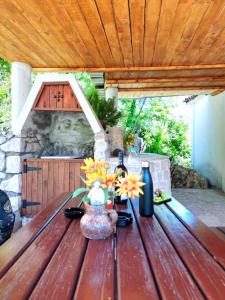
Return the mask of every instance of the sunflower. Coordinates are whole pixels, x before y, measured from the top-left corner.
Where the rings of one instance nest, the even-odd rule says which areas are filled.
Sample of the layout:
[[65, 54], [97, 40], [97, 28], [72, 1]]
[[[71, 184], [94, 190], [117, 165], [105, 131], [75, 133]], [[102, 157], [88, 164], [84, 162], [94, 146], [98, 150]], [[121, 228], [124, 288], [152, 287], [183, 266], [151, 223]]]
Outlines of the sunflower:
[[115, 186], [116, 182], [116, 176], [111, 174], [106, 174], [105, 178], [103, 180], [102, 187], [105, 188], [112, 188], [110, 187]]
[[95, 160], [91, 158], [88, 158], [84, 159], [84, 165], [81, 166], [81, 170], [85, 170], [83, 171], [87, 174], [86, 175], [94, 172], [98, 172], [100, 169], [101, 171], [102, 172], [109, 168], [109, 164], [103, 161], [99, 160]]
[[144, 184], [143, 182], [139, 181], [140, 180], [140, 176], [132, 175], [126, 175], [125, 178], [120, 178], [118, 183], [117, 184], [118, 188], [117, 192], [119, 195], [126, 194], [127, 194], [129, 198], [139, 197], [139, 194], [143, 194], [143, 192], [141, 188]]

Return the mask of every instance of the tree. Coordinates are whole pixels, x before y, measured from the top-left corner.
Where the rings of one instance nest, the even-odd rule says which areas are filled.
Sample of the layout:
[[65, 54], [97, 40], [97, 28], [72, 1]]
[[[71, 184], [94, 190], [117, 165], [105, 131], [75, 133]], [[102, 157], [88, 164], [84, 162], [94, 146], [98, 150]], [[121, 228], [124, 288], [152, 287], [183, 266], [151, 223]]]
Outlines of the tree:
[[11, 66], [8, 62], [1, 58], [0, 59], [0, 130], [5, 130], [9, 129], [10, 125], [11, 113], [11, 109], [10, 90], [10, 82]]
[[177, 163], [185, 165], [190, 165], [190, 154], [191, 156], [190, 146], [187, 137], [188, 127], [183, 120], [177, 120], [172, 113], [173, 103], [162, 98], [154, 98], [145, 100], [144, 106], [142, 105], [144, 100], [142, 99], [123, 99], [120, 104], [120, 109], [123, 115], [120, 123], [125, 131], [127, 144], [131, 142], [135, 132], [138, 133], [140, 137], [142, 137], [146, 146], [145, 152], [150, 153], [155, 153], [169, 156], [172, 162], [173, 163]]

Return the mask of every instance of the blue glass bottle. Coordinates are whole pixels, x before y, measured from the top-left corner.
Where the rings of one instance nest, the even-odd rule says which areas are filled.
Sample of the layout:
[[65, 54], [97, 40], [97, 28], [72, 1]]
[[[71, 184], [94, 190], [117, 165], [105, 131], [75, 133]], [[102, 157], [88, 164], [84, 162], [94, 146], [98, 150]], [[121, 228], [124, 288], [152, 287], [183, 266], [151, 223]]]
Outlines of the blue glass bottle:
[[142, 162], [142, 179], [141, 179], [145, 184], [142, 188], [144, 194], [139, 196], [139, 211], [140, 215], [146, 217], [150, 217], [152, 216], [154, 212], [153, 201], [153, 183], [151, 174], [149, 168], [149, 163], [147, 162]]

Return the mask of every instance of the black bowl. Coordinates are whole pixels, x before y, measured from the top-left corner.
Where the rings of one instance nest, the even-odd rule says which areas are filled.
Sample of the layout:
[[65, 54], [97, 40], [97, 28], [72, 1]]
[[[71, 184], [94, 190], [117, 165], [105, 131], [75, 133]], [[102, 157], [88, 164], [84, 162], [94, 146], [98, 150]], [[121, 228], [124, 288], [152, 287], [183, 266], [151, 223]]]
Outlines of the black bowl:
[[80, 218], [82, 217], [84, 213], [84, 209], [76, 207], [72, 207], [64, 209], [64, 215], [68, 218], [73, 219]]
[[118, 216], [117, 227], [125, 227], [133, 223], [133, 219], [131, 214], [130, 213], [122, 212], [117, 212]]

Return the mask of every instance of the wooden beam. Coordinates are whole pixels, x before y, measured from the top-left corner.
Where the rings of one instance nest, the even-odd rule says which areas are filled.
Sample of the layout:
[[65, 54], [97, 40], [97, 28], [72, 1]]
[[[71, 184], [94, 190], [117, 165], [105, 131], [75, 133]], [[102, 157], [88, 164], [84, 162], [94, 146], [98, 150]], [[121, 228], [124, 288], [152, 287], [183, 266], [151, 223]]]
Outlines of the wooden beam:
[[186, 70], [191, 70], [212, 69], [224, 69], [225, 71], [225, 64], [217, 64], [213, 65], [200, 65], [178, 66], [164, 66], [134, 67], [103, 67], [105, 66], [99, 67], [78, 67], [80, 66], [74, 67], [55, 67], [47, 68], [37, 67], [33, 66], [33, 71], [38, 72], [124, 72], [131, 71], [129, 72], [148, 71], [155, 71]]
[[[119, 88], [118, 91], [121, 92], [125, 92], [142, 91], [163, 91], [178, 90], [176, 91], [183, 90], [216, 90], [220, 89], [221, 91], [221, 87], [211, 86], [194, 86], [190, 87], [190, 86], [188, 87], [151, 87], [133, 88]], [[225, 90], [225, 86], [224, 84], [224, 88]]]
[[213, 96], [215, 96], [225, 91], [225, 89], [221, 89], [213, 91], [210, 95]]
[[199, 82], [218, 81], [225, 81], [225, 77], [189, 77], [165, 78], [158, 78], [154, 77], [156, 78], [144, 78], [124, 79], [106, 79], [106, 85], [109, 84], [121, 84], [128, 83], [126, 84], [135, 83], [155, 83], [174, 82]]

